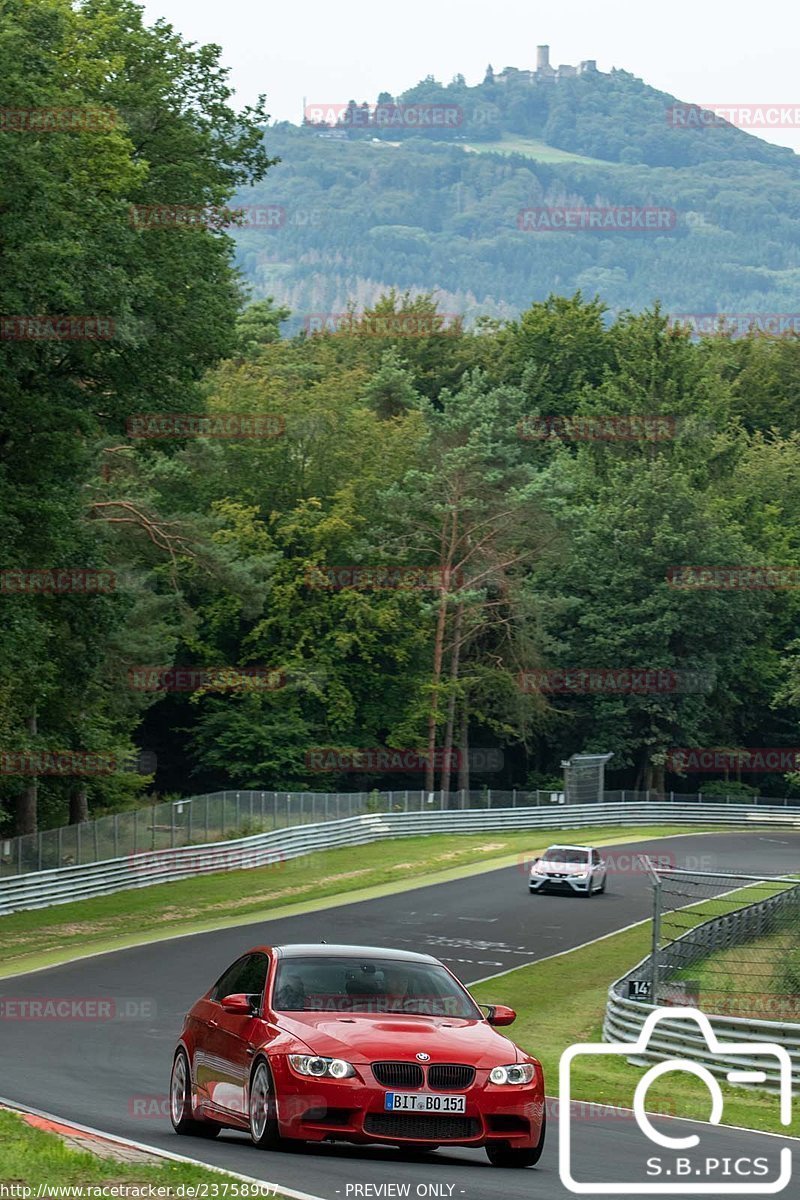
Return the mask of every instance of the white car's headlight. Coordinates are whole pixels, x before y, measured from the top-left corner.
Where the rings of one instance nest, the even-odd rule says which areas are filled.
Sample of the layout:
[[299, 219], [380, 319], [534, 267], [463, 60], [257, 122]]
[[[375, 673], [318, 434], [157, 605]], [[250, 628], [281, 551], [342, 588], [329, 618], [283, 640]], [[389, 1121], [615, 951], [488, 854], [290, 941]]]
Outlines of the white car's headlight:
[[494, 1067], [489, 1074], [489, 1081], [496, 1084], [527, 1084], [534, 1080], [536, 1072], [534, 1064], [525, 1063]]
[[355, 1075], [355, 1069], [349, 1062], [340, 1059], [311, 1055], [289, 1055], [289, 1061], [292, 1068], [300, 1074], [315, 1077], [326, 1077], [336, 1079], [344, 1079]]

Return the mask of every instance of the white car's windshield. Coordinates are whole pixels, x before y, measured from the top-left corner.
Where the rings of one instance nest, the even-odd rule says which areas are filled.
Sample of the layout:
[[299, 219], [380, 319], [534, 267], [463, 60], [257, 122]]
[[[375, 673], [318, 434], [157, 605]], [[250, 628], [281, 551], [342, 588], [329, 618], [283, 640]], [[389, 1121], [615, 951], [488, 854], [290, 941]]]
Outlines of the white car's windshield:
[[578, 849], [564, 848], [553, 848], [546, 851], [541, 860], [547, 863], [555, 863], [575, 865], [576, 864], [587, 865], [589, 857], [588, 851]]
[[479, 1019], [483, 1015], [468, 994], [441, 966], [397, 959], [321, 956], [317, 957], [288, 957], [279, 961], [273, 991], [272, 1008], [282, 1011], [398, 1012], [421, 1015], [439, 1015], [470, 1019]]

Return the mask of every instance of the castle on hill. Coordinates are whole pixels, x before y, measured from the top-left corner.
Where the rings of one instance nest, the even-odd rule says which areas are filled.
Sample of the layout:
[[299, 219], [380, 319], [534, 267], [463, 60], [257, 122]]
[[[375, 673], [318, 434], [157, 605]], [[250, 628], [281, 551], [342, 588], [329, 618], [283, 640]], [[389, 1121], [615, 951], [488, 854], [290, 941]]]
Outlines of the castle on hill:
[[495, 75], [490, 66], [487, 70], [486, 80], [502, 84], [507, 83], [512, 76], [526, 83], [543, 82], [556, 82], [561, 79], [597, 71], [596, 60], [582, 60], [578, 66], [562, 64], [555, 68], [550, 64], [549, 57], [550, 45], [538, 45], [537, 50], [537, 65], [535, 70], [519, 70], [506, 67], [503, 72]]

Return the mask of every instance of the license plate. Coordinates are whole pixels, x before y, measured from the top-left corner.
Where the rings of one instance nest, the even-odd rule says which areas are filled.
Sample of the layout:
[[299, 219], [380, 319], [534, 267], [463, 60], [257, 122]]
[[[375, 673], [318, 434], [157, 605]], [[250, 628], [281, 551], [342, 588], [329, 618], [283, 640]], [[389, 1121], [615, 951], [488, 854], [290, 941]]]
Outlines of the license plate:
[[396, 1111], [458, 1113], [465, 1113], [466, 1095], [444, 1095], [429, 1093], [404, 1093], [388, 1092], [385, 1097], [385, 1109], [389, 1111]]

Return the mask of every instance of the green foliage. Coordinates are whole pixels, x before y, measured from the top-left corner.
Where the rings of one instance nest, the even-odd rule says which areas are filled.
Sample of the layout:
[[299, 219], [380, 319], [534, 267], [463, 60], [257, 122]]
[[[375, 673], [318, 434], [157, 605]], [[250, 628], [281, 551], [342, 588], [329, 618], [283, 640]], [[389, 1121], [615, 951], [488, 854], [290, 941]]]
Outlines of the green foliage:
[[[143, 699], [130, 696], [123, 668], [148, 652], [169, 658], [183, 614], [172, 617], [176, 574], [190, 543], [171, 541], [135, 469], [137, 450], [118, 446], [128, 417], [138, 412], [190, 412], [199, 405], [199, 381], [209, 367], [230, 350], [241, 292], [231, 264], [232, 239], [201, 223], [180, 228], [139, 228], [131, 218], [131, 205], [179, 205], [202, 211], [223, 205], [237, 188], [261, 178], [270, 163], [262, 142], [263, 105], [235, 114], [216, 48], [185, 44], [164, 21], [145, 28], [140, 8], [127, 0], [89, 0], [78, 7], [65, 0], [6, 0], [0, 48], [5, 103], [36, 115], [51, 109], [77, 117], [73, 127], [53, 130], [5, 129], [0, 137], [0, 241], [4, 247], [0, 312], [17, 317], [77, 317], [100, 323], [100, 336], [61, 339], [0, 338], [0, 506], [3, 512], [3, 568], [113, 571], [117, 586], [106, 595], [2, 595], [0, 729], [4, 749], [86, 750], [128, 759]], [[29, 778], [6, 778], [0, 789], [8, 807], [17, 802], [20, 828], [34, 828], [37, 800], [44, 820], [64, 819], [68, 801], [83, 790], [81, 803], [126, 802], [147, 780], [124, 770], [108, 776], [41, 780], [38, 798]]]
[[[672, 128], [669, 111], [679, 102], [624, 71], [590, 73], [552, 83], [529, 82], [512, 70], [506, 83], [483, 83], [473, 88], [427, 80], [398, 97], [399, 104], [448, 105], [464, 114], [460, 124], [419, 132], [387, 125], [351, 126], [340, 141], [322, 137], [318, 128], [280, 123], [271, 129], [271, 145], [283, 158], [268, 184], [239, 194], [240, 204], [282, 204], [287, 217], [281, 228], [236, 230], [240, 266], [258, 295], [270, 294], [293, 310], [290, 332], [299, 331], [314, 314], [342, 312], [351, 301], [361, 311], [392, 287], [415, 292], [435, 289], [442, 311], [461, 314], [470, 322], [482, 314], [509, 319], [550, 294], [600, 296], [611, 313], [647, 308], [658, 297], [670, 313], [795, 313], [800, 272], [799, 156], [731, 126]], [[674, 211], [675, 227], [654, 233], [594, 231], [532, 232], [519, 227], [522, 209], [562, 206], [652, 206]], [[776, 415], [785, 414], [796, 389], [789, 356], [768, 381], [757, 350], [748, 373], [769, 389]]]

